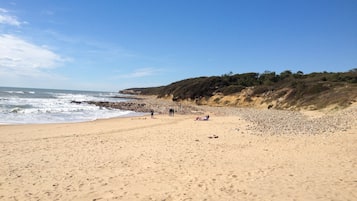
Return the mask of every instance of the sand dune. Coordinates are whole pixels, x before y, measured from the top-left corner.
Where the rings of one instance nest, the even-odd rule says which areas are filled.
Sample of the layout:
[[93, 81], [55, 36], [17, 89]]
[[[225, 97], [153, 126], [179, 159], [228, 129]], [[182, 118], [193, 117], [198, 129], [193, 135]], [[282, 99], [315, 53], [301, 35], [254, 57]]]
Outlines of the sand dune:
[[[112, 119], [83, 123], [40, 125], [22, 125], [0, 126], [0, 200], [357, 200], [357, 138], [356, 119], [346, 124], [347, 128], [328, 129], [318, 133], [295, 133], [291, 135], [284, 131], [280, 135], [266, 126], [266, 132], [247, 114], [232, 114], [216, 115], [212, 111], [210, 121], [194, 121], [195, 115], [177, 115], [173, 117], [159, 115], [152, 119], [148, 117], [136, 117]], [[247, 113], [260, 111], [247, 110]], [[325, 118], [319, 116], [313, 119]]]

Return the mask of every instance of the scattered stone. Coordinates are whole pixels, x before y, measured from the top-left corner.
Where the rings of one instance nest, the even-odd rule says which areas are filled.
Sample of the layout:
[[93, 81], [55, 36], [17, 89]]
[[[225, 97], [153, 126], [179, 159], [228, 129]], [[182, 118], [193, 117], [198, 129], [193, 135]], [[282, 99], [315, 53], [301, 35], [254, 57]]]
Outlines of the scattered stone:
[[215, 139], [219, 138], [219, 136], [215, 135], [207, 137], [211, 139], [215, 138], [217, 138]]
[[192, 105], [181, 104], [181, 103], [164, 100], [157, 99], [153, 98], [135, 98], [137, 99], [132, 98], [130, 101], [120, 102], [95, 101], [71, 101], [71, 103], [78, 104], [86, 103], [87, 104], [92, 104], [97, 106], [111, 109], [115, 109], [126, 110], [145, 113], [150, 113], [151, 110], [154, 110], [156, 114], [165, 114], [165, 113], [169, 114], [170, 110], [174, 110], [176, 114], [203, 114], [202, 108]]
[[217, 108], [211, 107], [205, 107], [206, 110], [217, 114], [231, 116], [239, 116], [242, 120], [250, 122], [246, 130], [256, 135], [295, 135], [306, 134], [310, 135], [329, 134], [341, 131], [346, 131], [355, 126], [357, 122], [355, 118], [357, 115], [357, 107], [352, 107], [337, 111], [327, 113], [319, 117], [312, 118], [303, 114], [303, 113], [297, 111], [275, 110], [266, 110], [251, 108], [243, 108], [221, 107]]

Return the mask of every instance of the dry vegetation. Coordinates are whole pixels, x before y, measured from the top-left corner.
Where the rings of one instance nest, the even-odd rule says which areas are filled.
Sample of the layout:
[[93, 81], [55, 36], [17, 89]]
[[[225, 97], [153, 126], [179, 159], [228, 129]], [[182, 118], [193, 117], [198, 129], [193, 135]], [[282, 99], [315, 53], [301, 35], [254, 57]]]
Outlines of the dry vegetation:
[[235, 74], [231, 73], [218, 76], [191, 78], [176, 82], [166, 86], [146, 88], [133, 88], [121, 91], [123, 93], [147, 95], [156, 95], [160, 98], [172, 98], [173, 101], [193, 101], [198, 104], [204, 105], [227, 106], [242, 106], [265, 107], [281, 109], [297, 109], [301, 108], [313, 110], [331, 107], [347, 107], [357, 100], [357, 69], [353, 69], [347, 72], [336, 72], [338, 73], [325, 72], [305, 74], [300, 71], [293, 73], [288, 70], [278, 74], [274, 72], [267, 71], [261, 74], [257, 73], [253, 73]]

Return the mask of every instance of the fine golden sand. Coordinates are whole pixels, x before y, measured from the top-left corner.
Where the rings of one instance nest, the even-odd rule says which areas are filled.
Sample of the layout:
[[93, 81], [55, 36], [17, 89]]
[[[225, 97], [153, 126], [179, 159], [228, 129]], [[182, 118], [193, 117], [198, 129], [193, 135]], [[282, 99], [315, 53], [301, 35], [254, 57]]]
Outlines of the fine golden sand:
[[210, 121], [195, 121], [195, 115], [176, 115], [172, 117], [165, 115], [157, 115], [153, 119], [149, 116], [112, 119], [83, 123], [36, 125], [0, 125], [0, 200], [137, 200], [224, 200], [345, 200], [357, 200], [357, 130], [355, 124], [350, 128], [329, 134], [308, 135], [304, 134], [286, 135], [255, 135], [255, 131], [250, 129], [252, 122], [245, 120], [238, 115], [215, 115], [211, 113]]

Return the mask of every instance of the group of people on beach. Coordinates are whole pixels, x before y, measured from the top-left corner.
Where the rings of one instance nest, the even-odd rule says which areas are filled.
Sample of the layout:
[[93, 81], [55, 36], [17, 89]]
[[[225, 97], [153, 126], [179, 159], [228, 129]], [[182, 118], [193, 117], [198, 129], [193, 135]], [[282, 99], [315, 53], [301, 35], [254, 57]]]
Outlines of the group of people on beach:
[[[196, 117], [195, 121], [196, 120], [197, 121], [202, 120], [200, 121], [205, 121], [209, 120], [209, 117], [211, 116], [207, 115], [206, 116], [200, 117], [201, 116]], [[175, 111], [173, 110], [175, 109], [170, 108], [169, 111], [169, 116], [174, 116]], [[151, 118], [154, 118], [154, 110], [150, 110]]]
[[[169, 116], [174, 116], [175, 111], [173, 110], [175, 109], [170, 108], [169, 111]], [[154, 110], [152, 109], [150, 110], [151, 118], [154, 118]]]

